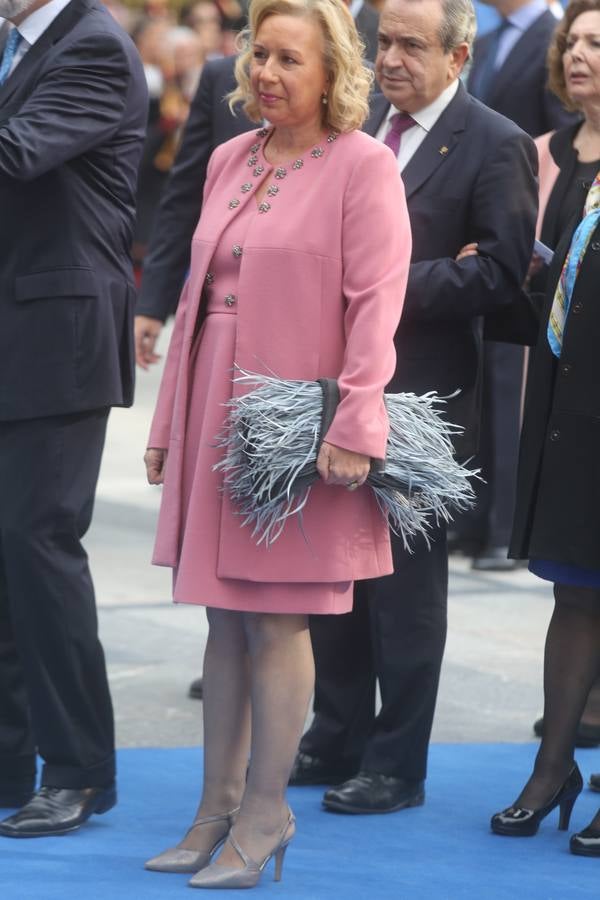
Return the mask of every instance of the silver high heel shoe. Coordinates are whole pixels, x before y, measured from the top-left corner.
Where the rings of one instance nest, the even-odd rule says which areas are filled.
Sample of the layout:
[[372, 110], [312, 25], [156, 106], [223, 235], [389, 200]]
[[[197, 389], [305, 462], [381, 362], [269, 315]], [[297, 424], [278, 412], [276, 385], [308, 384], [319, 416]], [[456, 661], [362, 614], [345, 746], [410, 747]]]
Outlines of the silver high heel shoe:
[[188, 883], [191, 887], [211, 889], [224, 888], [251, 888], [256, 886], [259, 882], [264, 869], [271, 858], [275, 856], [275, 868], [274, 881], [281, 881], [283, 861], [286, 850], [295, 833], [295, 818], [290, 809], [288, 817], [279, 835], [278, 841], [274, 848], [263, 860], [260, 864], [250, 858], [239, 845], [235, 838], [230, 832], [226, 839], [238, 854], [245, 865], [240, 869], [222, 866], [216, 862], [198, 872]]
[[225, 841], [228, 833], [233, 824], [234, 818], [238, 811], [239, 807], [224, 814], [209, 816], [198, 819], [194, 822], [186, 834], [184, 840], [193, 830], [203, 825], [221, 821], [226, 822], [226, 827], [223, 834], [209, 851], [198, 851], [177, 846], [166, 850], [157, 856], [150, 859], [144, 864], [145, 869], [160, 872], [194, 874], [209, 864], [212, 857]]

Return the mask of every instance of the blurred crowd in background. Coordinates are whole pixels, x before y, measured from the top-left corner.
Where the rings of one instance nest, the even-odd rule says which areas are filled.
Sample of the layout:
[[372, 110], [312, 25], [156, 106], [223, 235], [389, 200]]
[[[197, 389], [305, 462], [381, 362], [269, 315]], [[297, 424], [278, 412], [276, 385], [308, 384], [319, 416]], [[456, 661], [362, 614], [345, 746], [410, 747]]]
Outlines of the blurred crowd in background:
[[[167, 179], [200, 77], [203, 65], [207, 60], [234, 54], [236, 50], [236, 36], [245, 25], [248, 0], [194, 0], [180, 4], [171, 0], [148, 0], [138, 5], [112, 0], [105, 0], [105, 5], [119, 23], [132, 36], [143, 61], [150, 97], [148, 132], [140, 168], [136, 234], [133, 250], [134, 265], [139, 279], [161, 192]], [[374, 0], [369, 4], [378, 11], [384, 0]]]
[[169, 0], [147, 0], [137, 8], [114, 0], [106, 0], [105, 4], [118, 22], [132, 35], [143, 61], [150, 97], [148, 131], [139, 173], [138, 210], [137, 227], [133, 250], [134, 262], [139, 275], [149, 239], [160, 195], [177, 151], [180, 136], [206, 60], [235, 53], [235, 41], [246, 20], [246, 0], [197, 0], [179, 5]]

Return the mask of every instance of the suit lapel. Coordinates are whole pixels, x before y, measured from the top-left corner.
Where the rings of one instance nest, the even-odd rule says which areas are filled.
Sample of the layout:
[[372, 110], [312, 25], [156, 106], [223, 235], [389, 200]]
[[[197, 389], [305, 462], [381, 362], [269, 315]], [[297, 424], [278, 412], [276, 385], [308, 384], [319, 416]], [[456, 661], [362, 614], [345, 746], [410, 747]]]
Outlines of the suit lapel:
[[552, 24], [557, 24], [552, 13], [548, 11], [540, 16], [522, 35], [511, 50], [503, 64], [495, 75], [489, 94], [489, 104], [493, 109], [495, 98], [505, 91], [513, 89], [520, 79], [521, 71], [531, 65], [531, 60], [543, 55], [548, 42], [548, 17], [552, 18]]
[[369, 104], [370, 112], [369, 117], [364, 124], [363, 129], [369, 135], [375, 137], [386, 115], [390, 105], [382, 93], [372, 93]]
[[94, 0], [72, 0], [54, 20], [32, 47], [28, 50], [11, 75], [0, 89], [0, 108], [5, 104], [20, 86], [24, 83], [39, 61], [51, 46], [61, 39], [65, 34], [69, 32], [94, 4]]
[[457, 93], [438, 119], [405, 168], [402, 174], [407, 199], [422, 186], [453, 152], [460, 139], [459, 134], [464, 131], [469, 104], [475, 102], [469, 98], [463, 86], [460, 83]]

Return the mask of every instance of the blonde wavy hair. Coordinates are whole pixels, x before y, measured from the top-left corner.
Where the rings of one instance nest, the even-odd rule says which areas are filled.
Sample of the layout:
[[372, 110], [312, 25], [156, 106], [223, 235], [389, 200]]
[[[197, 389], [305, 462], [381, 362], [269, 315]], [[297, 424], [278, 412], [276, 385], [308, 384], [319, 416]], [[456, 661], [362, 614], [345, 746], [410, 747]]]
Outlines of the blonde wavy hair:
[[233, 113], [235, 104], [241, 104], [244, 112], [254, 122], [262, 121], [259, 106], [250, 84], [250, 67], [255, 37], [264, 20], [273, 15], [283, 15], [312, 18], [319, 23], [324, 39], [324, 64], [330, 80], [327, 104], [322, 106], [322, 123], [324, 129], [344, 133], [361, 127], [369, 113], [368, 99], [373, 81], [373, 73], [363, 63], [364, 48], [351, 15], [343, 0], [251, 0], [249, 8], [249, 25], [240, 35], [238, 45], [240, 52], [234, 69], [238, 87], [227, 97]]

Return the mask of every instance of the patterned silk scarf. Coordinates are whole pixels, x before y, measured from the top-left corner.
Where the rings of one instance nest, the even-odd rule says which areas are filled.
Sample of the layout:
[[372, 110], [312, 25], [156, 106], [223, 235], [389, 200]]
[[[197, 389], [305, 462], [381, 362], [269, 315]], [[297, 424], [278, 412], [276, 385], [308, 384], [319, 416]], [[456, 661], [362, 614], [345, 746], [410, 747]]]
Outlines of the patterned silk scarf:
[[564, 329], [576, 279], [584, 256], [593, 233], [600, 219], [600, 172], [598, 172], [586, 197], [583, 218], [573, 236], [561, 273], [556, 289], [548, 323], [547, 336], [550, 347], [555, 356], [560, 357], [562, 348]]

